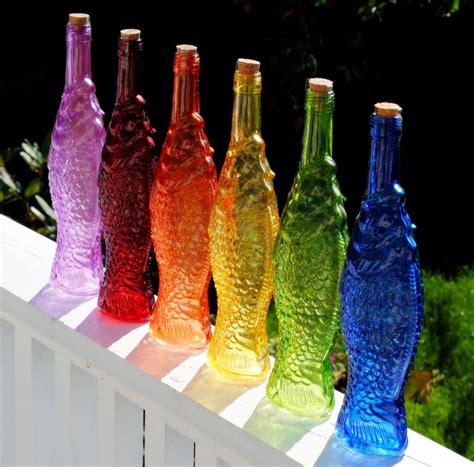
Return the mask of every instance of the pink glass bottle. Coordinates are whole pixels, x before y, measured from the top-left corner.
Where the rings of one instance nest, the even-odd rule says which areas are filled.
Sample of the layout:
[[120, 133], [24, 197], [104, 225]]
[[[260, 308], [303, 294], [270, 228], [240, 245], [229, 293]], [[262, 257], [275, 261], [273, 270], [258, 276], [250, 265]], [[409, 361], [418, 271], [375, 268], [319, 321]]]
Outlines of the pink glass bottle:
[[159, 268], [160, 280], [158, 297], [151, 323], [151, 331], [159, 340], [188, 348], [200, 349], [207, 345], [211, 336], [211, 327], [209, 314], [208, 289], [211, 275], [210, 268], [208, 227], [217, 181], [216, 171], [212, 157], [213, 153], [204, 130], [204, 121], [200, 114], [199, 87], [199, 74], [200, 60], [195, 45], [178, 45], [174, 64], [174, 89], [171, 121], [156, 171], [150, 205], [152, 226], [152, 236]]
[[150, 317], [154, 300], [149, 267], [149, 262], [151, 243], [149, 201], [153, 178], [154, 158], [154, 143], [152, 137], [152, 129], [145, 111], [145, 101], [141, 94], [142, 56], [142, 43], [139, 30], [133, 29], [121, 30], [118, 48], [119, 60], [116, 103], [112, 115], [103, 152], [99, 177], [100, 197], [100, 205], [106, 250], [106, 268], [99, 295], [98, 306], [103, 313], [118, 319], [128, 321], [146, 321]]
[[50, 190], [53, 204], [57, 219], [57, 247], [50, 278], [50, 282], [54, 287], [70, 294], [83, 295], [97, 294], [103, 270], [100, 237], [100, 223], [97, 178], [105, 134], [101, 110], [95, 94], [95, 87], [91, 79], [91, 61], [90, 57], [91, 35], [89, 15], [83, 14], [71, 14], [67, 26], [67, 55], [65, 87], [53, 131], [48, 161]]

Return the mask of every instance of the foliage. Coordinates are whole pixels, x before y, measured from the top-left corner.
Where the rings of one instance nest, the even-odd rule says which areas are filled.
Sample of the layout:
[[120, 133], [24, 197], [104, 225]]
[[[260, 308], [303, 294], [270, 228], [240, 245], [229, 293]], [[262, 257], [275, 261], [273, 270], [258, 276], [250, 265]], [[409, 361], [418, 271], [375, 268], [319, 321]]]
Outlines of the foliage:
[[47, 135], [41, 147], [36, 143], [30, 143], [26, 138], [19, 148], [9, 149], [0, 154], [0, 200], [2, 208], [2, 213], [6, 214], [23, 224], [54, 240], [56, 232], [56, 221], [54, 212], [49, 203], [50, 198], [48, 185], [47, 158], [51, 135]]
[[450, 280], [438, 274], [424, 274], [425, 290], [425, 311], [424, 328], [414, 366], [415, 370], [431, 373], [427, 390], [418, 385], [420, 389], [407, 404], [410, 427], [441, 442], [461, 454], [474, 460], [474, 405], [472, 397], [474, 389], [474, 356], [473, 351], [474, 329], [474, 269], [460, 271], [458, 276]]
[[[304, 100], [303, 84], [308, 76], [316, 76], [322, 69], [335, 71], [334, 79], [338, 82], [362, 81], [375, 72], [369, 65], [369, 60], [366, 54], [368, 48], [360, 28], [361, 24], [380, 23], [386, 14], [394, 9], [416, 11], [422, 11], [429, 15], [442, 17], [454, 15], [470, 4], [469, 0], [356, 0], [352, 1], [340, 0], [284, 0], [279, 3], [280, 27], [284, 33], [280, 35], [280, 55], [272, 57], [272, 72], [281, 79], [281, 87], [287, 95], [295, 112], [301, 111]], [[249, 0], [239, 0], [245, 11], [251, 13], [256, 9], [251, 6], [259, 2]], [[333, 24], [341, 24], [341, 28], [331, 29]], [[330, 56], [324, 56], [324, 50], [329, 50]], [[268, 44], [272, 42], [269, 37]]]
[[[474, 356], [473, 352], [474, 324], [474, 268], [461, 272], [456, 278], [448, 279], [438, 274], [424, 273], [425, 299], [424, 326], [416, 359], [405, 392], [407, 414], [409, 427], [437, 442], [444, 445], [469, 458], [474, 460], [474, 404], [472, 400], [472, 394], [474, 390]], [[340, 330], [336, 337], [332, 358], [336, 389], [344, 391], [347, 378], [347, 358]], [[278, 325], [274, 309], [270, 308], [268, 322], [268, 330], [271, 350], [274, 355], [278, 346]]]
[[395, 5], [406, 7], [413, 7], [421, 9], [429, 9], [434, 12], [436, 16], [449, 16], [459, 11], [459, 10], [466, 2], [462, 2], [462, 0], [381, 0], [364, 0], [366, 1], [353, 2], [357, 4], [357, 13], [364, 21], [373, 18], [380, 20], [385, 8]]

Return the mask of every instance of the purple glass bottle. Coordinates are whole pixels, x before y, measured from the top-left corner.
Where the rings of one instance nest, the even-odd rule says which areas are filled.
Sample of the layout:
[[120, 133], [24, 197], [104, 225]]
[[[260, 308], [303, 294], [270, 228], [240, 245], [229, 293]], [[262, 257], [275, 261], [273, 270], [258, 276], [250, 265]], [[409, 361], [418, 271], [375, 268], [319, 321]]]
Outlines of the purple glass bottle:
[[91, 29], [88, 14], [71, 14], [67, 26], [67, 57], [65, 86], [52, 135], [48, 163], [50, 188], [53, 206], [57, 216], [57, 248], [50, 278], [51, 285], [67, 293], [79, 295], [92, 295], [97, 294], [103, 271], [100, 237], [100, 218], [98, 200], [98, 185], [97, 181], [102, 149], [105, 139], [102, 113], [95, 92], [95, 87], [91, 79], [91, 62], [90, 57]]

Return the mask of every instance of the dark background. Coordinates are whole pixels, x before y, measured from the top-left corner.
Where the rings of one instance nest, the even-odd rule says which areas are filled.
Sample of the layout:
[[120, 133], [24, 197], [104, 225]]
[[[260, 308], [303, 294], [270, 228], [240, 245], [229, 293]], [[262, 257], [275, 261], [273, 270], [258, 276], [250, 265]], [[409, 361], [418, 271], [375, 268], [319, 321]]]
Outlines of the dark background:
[[116, 70], [116, 44], [120, 29], [134, 27], [142, 30], [145, 58], [145, 92], [151, 121], [157, 130], [158, 148], [162, 143], [170, 117], [172, 84], [172, 64], [176, 44], [189, 43], [197, 45], [201, 56], [201, 112], [205, 119], [208, 137], [215, 150], [215, 164], [221, 169], [229, 139], [232, 104], [232, 77], [236, 59], [242, 57], [260, 60], [263, 77], [262, 124], [268, 159], [276, 175], [275, 184], [281, 210], [295, 174], [301, 150], [304, 87], [305, 79], [315, 75], [335, 80], [336, 104], [334, 127], [334, 154], [351, 227], [357, 214], [365, 188], [369, 145], [368, 122], [374, 103], [387, 100], [397, 102], [403, 107], [404, 127], [402, 142], [402, 183], [407, 193], [409, 211], [418, 228], [417, 236], [423, 266], [449, 274], [474, 261], [472, 222], [473, 218], [472, 75], [472, 46], [474, 42], [473, 6], [463, 2], [451, 14], [443, 1], [396, 2], [300, 0], [272, 1], [194, 1], [113, 3], [78, 1], [58, 2], [51, 6], [41, 3], [32, 7], [20, 3], [4, 18], [2, 30], [0, 92], [0, 151], [20, 144], [24, 138], [41, 143], [53, 126], [64, 83], [65, 53], [65, 27], [70, 11], [90, 13], [93, 30], [92, 59], [94, 80], [107, 125], [114, 102]]

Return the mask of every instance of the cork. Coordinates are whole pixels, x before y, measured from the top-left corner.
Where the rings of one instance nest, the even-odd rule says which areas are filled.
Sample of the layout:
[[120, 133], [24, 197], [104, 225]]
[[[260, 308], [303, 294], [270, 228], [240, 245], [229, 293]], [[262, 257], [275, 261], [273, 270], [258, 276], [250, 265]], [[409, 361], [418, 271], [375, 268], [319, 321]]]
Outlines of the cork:
[[245, 59], [239, 58], [237, 62], [237, 69], [239, 73], [246, 74], [254, 74], [258, 72], [259, 72], [260, 66], [260, 62], [256, 61], [257, 60]]
[[120, 31], [120, 38], [123, 40], [131, 41], [135, 41], [139, 40], [141, 35], [141, 31], [137, 29], [124, 29]]
[[197, 52], [197, 47], [193, 45], [185, 44], [181, 44], [176, 46], [177, 52], [180, 54], [184, 54], [195, 55]]
[[323, 78], [311, 78], [309, 81], [309, 88], [313, 91], [318, 92], [327, 93], [333, 90], [333, 82], [330, 80]]
[[388, 117], [396, 117], [400, 116], [402, 109], [398, 104], [394, 103], [382, 102], [383, 103], [379, 103], [375, 104], [374, 109], [375, 114], [379, 116]]
[[69, 15], [69, 24], [79, 26], [85, 26], [90, 24], [90, 17], [88, 14], [80, 13], [72, 13], [70, 14]]

